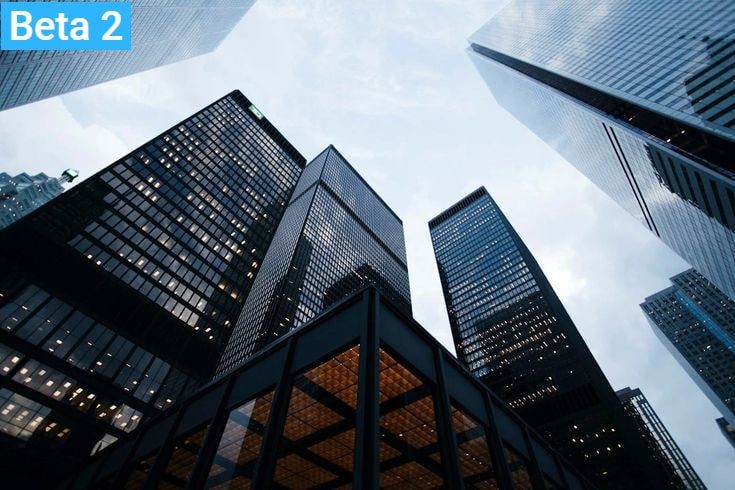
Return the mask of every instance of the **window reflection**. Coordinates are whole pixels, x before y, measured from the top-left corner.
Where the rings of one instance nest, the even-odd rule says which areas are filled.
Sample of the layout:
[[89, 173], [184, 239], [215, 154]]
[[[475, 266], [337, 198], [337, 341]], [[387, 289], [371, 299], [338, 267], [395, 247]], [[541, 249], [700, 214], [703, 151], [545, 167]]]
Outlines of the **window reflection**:
[[135, 464], [123, 487], [127, 490], [137, 490], [142, 488], [155, 461], [157, 453], [154, 453], [138, 460]]
[[263, 435], [271, 405], [273, 396], [273, 389], [262, 396], [251, 400], [231, 411], [214, 459], [205, 488], [214, 489], [246, 489], [250, 488], [253, 470], [261, 447]]
[[408, 485], [424, 488], [434, 488], [443, 484], [444, 476], [436, 428], [433, 399], [430, 387], [422, 381], [385, 351], [380, 349], [380, 417], [379, 422], [381, 434], [380, 451], [380, 486], [384, 488], [394, 487], [399, 488]]
[[4, 434], [24, 440], [28, 440], [37, 436], [42, 436], [53, 442], [60, 442], [66, 440], [71, 432], [69, 428], [53, 420], [51, 409], [43, 405], [2, 387], [0, 391], [0, 431]]
[[471, 417], [452, 405], [452, 420], [457, 442], [459, 464], [465, 484], [466, 489], [495, 489], [499, 488], [496, 481], [490, 453], [487, 443], [485, 429]]
[[509, 446], [505, 445], [504, 450], [506, 458], [511, 474], [514, 489], [521, 490], [532, 490], [532, 486], [527, 462], [520, 454]]
[[353, 347], [303, 374], [294, 381], [276, 466], [274, 484], [292, 488], [310, 488], [316, 486], [332, 488], [351, 485], [352, 479], [357, 399], [359, 347]]
[[209, 427], [205, 425], [193, 431], [177, 440], [170, 459], [159, 482], [158, 489], [184, 489], [190, 476], [196, 459]]

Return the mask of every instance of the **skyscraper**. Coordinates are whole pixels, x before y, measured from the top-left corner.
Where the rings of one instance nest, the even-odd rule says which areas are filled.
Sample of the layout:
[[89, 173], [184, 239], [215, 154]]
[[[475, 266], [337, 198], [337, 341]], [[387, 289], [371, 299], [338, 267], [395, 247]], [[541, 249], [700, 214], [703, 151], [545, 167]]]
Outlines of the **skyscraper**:
[[734, 45], [735, 3], [725, 0], [700, 1], [695, 12], [687, 0], [639, 2], [628, 0], [603, 0], [590, 5], [574, 1], [515, 0], [471, 37], [470, 56], [498, 103], [547, 143], [689, 263], [731, 297], [735, 299], [735, 166], [731, 155], [735, 154], [735, 83], [731, 74], [735, 68]]
[[210, 379], [306, 161], [242, 94], [235, 91], [174, 126], [34, 212], [0, 232], [0, 432], [5, 447], [15, 447], [3, 460], [4, 474], [30, 474], [42, 467], [46, 476], [136, 428], [142, 420], [171, 405]]
[[334, 147], [330, 145], [305, 168], [253, 286], [217, 372], [222, 374], [237, 366], [246, 358], [286, 333], [310, 320], [332, 304], [371, 283], [410, 315], [410, 295], [402, 221], [395, 214]]
[[735, 426], [735, 303], [693, 268], [670, 278], [673, 285], [647, 298], [641, 306], [656, 335], [730, 424]]
[[6, 109], [66, 93], [100, 83], [190, 58], [215, 50], [253, 4], [256, 0], [178, 0], [174, 2], [158, 2], [146, 0], [132, 0], [132, 48], [128, 51], [0, 51], [0, 110]]
[[626, 411], [636, 425], [647, 444], [650, 453], [659, 460], [666, 469], [671, 483], [670, 488], [689, 489], [697, 489], [706, 490], [705, 486], [646, 398], [640, 390], [627, 387], [616, 392]]
[[643, 488], [663, 478], [637, 436], [618, 399], [568, 314], [532, 255], [486, 190], [480, 188], [431, 220], [429, 225], [451, 327], [458, 357], [478, 377], [590, 477], [598, 486], [619, 488], [624, 487]]
[[75, 169], [66, 169], [59, 178], [48, 177], [44, 172], [31, 177], [26, 173], [22, 173], [13, 177], [6, 173], [0, 173], [0, 229], [4, 228], [62, 193], [64, 191], [63, 184], [73, 181], [79, 175]]

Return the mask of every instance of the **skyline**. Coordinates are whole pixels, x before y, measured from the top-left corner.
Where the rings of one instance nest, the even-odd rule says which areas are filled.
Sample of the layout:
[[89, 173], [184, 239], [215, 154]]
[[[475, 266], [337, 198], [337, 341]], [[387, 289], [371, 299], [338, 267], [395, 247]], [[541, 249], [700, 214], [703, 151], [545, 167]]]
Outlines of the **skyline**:
[[[735, 457], [713, 422], [718, 414], [650, 332], [638, 305], [644, 298], [667, 285], [669, 277], [688, 267], [495, 103], [464, 53], [467, 37], [501, 5], [444, 0], [436, 2], [435, 16], [428, 16], [422, 2], [409, 2], [396, 6], [374, 0], [363, 7], [339, 6], [321, 0], [297, 7], [284, 1], [258, 2], [218, 51], [207, 56], [0, 114], [0, 138], [8, 143], [0, 152], [5, 171], [45, 171], [50, 174], [68, 166], [80, 167], [85, 178], [193, 111], [232, 89], [240, 88], [309, 159], [333, 142], [405, 222], [415, 316], [451, 351], [451, 339], [426, 221], [481, 184], [487, 186], [538, 260], [615, 388], [636, 385], [642, 388], [702, 477], [713, 489], [725, 484], [733, 472], [726, 467]], [[633, 344], [622, 359], [615, 351], [627, 343]], [[264, 38], [270, 44], [266, 53], [256, 47]], [[155, 105], [146, 99], [156, 93], [162, 95]], [[677, 403], [685, 395], [688, 404]]]

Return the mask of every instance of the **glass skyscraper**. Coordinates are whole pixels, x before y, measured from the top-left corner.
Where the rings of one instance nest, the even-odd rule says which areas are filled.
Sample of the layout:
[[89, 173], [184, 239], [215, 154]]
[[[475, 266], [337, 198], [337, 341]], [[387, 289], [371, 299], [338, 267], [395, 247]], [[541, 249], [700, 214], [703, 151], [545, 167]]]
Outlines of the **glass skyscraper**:
[[236, 90], [148, 142], [19, 221], [0, 231], [0, 437], [9, 450], [4, 474], [32, 474], [42, 467], [48, 476], [138, 427], [140, 422], [177, 402], [211, 378], [306, 161], [244, 96]]
[[334, 147], [330, 145], [305, 168], [253, 286], [217, 372], [222, 374], [239, 365], [248, 357], [286, 333], [310, 320], [337, 301], [368, 285], [373, 285], [410, 315], [411, 309], [405, 246], [402, 221], [395, 214]]
[[685, 490], [706, 490], [705, 486], [644, 395], [640, 389], [632, 389], [628, 387], [616, 392], [626, 411], [635, 423], [648, 446], [650, 453], [660, 461], [667, 470], [671, 482], [675, 482], [669, 487]]
[[6, 109], [62, 94], [178, 61], [190, 58], [213, 51], [230, 32], [256, 0], [180, 0], [172, 1], [150, 0], [132, 0], [132, 48], [128, 51], [0, 51], [0, 110]]
[[79, 175], [75, 169], [66, 169], [59, 178], [50, 177], [43, 173], [31, 176], [26, 173], [22, 173], [13, 177], [6, 173], [0, 171], [0, 230], [16, 221], [62, 193], [64, 189], [63, 184], [73, 181]]
[[672, 286], [649, 297], [641, 305], [656, 335], [720, 412], [730, 425], [735, 426], [735, 301], [730, 299], [693, 268], [671, 278]]
[[698, 1], [696, 9], [686, 0], [638, 2], [630, 0], [603, 0], [591, 5], [576, 1], [515, 0], [471, 37], [469, 55], [500, 105], [507, 110], [652, 231], [659, 238], [731, 297], [735, 299], [735, 163], [735, 81], [732, 76], [735, 65], [735, 3], [724, 0]]
[[486, 190], [480, 188], [431, 220], [429, 226], [458, 358], [499, 396], [601, 487], [626, 488], [646, 488], [665, 478], [637, 435], [614, 392], [565, 309], [532, 255]]

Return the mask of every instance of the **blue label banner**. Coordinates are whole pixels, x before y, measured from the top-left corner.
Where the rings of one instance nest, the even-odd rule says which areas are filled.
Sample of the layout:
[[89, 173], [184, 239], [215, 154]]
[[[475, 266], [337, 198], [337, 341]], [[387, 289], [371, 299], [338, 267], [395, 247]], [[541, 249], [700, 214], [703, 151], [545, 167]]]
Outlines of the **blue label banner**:
[[0, 49], [6, 50], [131, 50], [131, 4], [124, 2], [0, 2]]

